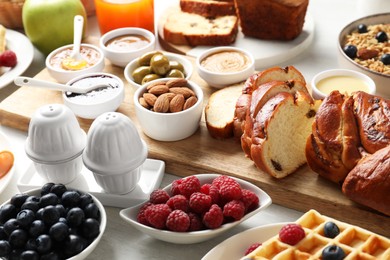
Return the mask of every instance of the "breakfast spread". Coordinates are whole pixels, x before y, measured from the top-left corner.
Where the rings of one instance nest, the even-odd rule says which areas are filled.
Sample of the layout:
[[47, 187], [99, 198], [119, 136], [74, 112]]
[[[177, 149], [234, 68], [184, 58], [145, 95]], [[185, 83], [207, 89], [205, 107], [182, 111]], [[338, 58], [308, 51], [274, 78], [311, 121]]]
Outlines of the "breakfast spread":
[[365, 67], [373, 71], [385, 74], [390, 75], [390, 49], [388, 44], [390, 35], [390, 24], [375, 24], [371, 25], [361, 24], [355, 30], [346, 36], [343, 45], [343, 49], [346, 55], [360, 65]]
[[72, 58], [72, 54], [73, 48], [68, 48], [58, 52], [51, 58], [49, 62], [53, 68], [69, 71], [77, 70], [81, 70], [86, 68], [91, 67], [97, 63], [100, 58], [100, 53], [95, 50], [91, 48], [84, 46], [80, 46], [80, 54], [83, 60], [76, 60]]
[[148, 45], [151, 42], [147, 38], [141, 35], [122, 35], [109, 40], [106, 44], [107, 47], [119, 51], [124, 51], [140, 49]]
[[14, 163], [14, 156], [12, 152], [5, 150], [1, 151], [0, 152], [0, 178], [1, 178], [7, 174], [12, 167]]
[[39, 190], [34, 194], [28, 194], [24, 193], [14, 195], [7, 203], [2, 205], [0, 209], [0, 225], [2, 232], [2, 237], [0, 241], [0, 257], [12, 259], [65, 259], [77, 255], [90, 245], [100, 233], [101, 213], [92, 196], [86, 193], [68, 188], [62, 184], [47, 183]]
[[390, 240], [387, 238], [357, 226], [349, 224], [327, 216], [323, 215], [312, 209], [307, 212], [294, 223], [283, 226], [279, 233], [266, 241], [265, 241], [253, 251], [242, 258], [242, 260], [267, 259], [365, 259], [390, 259]]
[[243, 53], [238, 51], [223, 51], [216, 53], [214, 53], [204, 58], [201, 62], [201, 66], [208, 70], [216, 72], [227, 73], [234, 72], [238, 72], [243, 70], [249, 66], [250, 62], [249, 57]]

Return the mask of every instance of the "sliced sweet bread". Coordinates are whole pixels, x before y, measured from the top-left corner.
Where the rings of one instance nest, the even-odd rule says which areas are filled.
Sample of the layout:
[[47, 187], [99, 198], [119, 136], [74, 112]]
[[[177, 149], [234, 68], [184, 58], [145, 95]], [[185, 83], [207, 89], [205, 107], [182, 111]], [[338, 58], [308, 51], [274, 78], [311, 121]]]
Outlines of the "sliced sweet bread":
[[234, 15], [221, 16], [214, 18], [206, 18], [200, 15], [191, 13], [184, 12], [177, 10], [169, 14], [164, 24], [163, 29], [164, 40], [173, 44], [180, 45], [188, 45], [193, 46], [204, 45], [209, 46], [228, 45], [235, 42], [238, 31], [238, 18]]
[[236, 15], [234, 3], [233, 1], [225, 1], [205, 0], [180, 0], [180, 7], [183, 12], [194, 13], [208, 18], [212, 18], [220, 16], [232, 15]]

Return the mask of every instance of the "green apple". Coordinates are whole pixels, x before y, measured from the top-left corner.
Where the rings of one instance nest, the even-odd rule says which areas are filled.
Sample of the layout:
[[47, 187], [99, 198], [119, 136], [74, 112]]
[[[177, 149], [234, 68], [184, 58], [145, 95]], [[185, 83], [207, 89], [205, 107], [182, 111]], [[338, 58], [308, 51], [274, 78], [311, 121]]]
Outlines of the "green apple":
[[44, 55], [48, 55], [52, 51], [57, 48], [65, 45], [73, 43], [73, 23], [75, 15], [82, 15], [84, 18], [84, 29], [86, 26], [86, 12], [81, 0], [26, 0], [23, 7], [22, 14], [23, 24], [26, 35], [30, 40]]

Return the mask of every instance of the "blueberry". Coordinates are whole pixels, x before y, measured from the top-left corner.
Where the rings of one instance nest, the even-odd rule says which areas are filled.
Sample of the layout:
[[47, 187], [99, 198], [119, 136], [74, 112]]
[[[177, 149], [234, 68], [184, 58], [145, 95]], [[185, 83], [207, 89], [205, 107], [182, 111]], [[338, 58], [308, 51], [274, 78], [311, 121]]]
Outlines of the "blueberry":
[[67, 257], [73, 256], [79, 253], [84, 250], [87, 244], [86, 241], [79, 236], [77, 235], [69, 235], [67, 239], [65, 241], [64, 248], [64, 252]]
[[69, 229], [68, 225], [62, 222], [57, 222], [51, 226], [49, 230], [49, 234], [53, 241], [63, 241], [67, 236], [68, 238], [69, 233], [68, 229]]
[[40, 199], [40, 197], [32, 195], [27, 197], [25, 202], [33, 201], [34, 202], [39, 203]]
[[11, 204], [4, 204], [0, 209], [0, 224], [3, 224], [8, 220], [16, 217], [17, 211], [15, 206]]
[[37, 220], [42, 220], [42, 219], [44, 208], [40, 208], [36, 211], [35, 215]]
[[70, 208], [77, 207], [80, 201], [80, 196], [79, 192], [73, 190], [69, 190], [64, 193], [63, 194], [61, 198], [63, 206], [66, 208], [68, 207]]
[[34, 238], [38, 237], [40, 235], [46, 232], [47, 228], [45, 224], [42, 220], [36, 220], [32, 222], [28, 231], [30, 236]]
[[47, 183], [42, 186], [41, 191], [41, 196], [43, 196], [51, 192], [51, 188], [56, 184], [49, 182], [51, 183]]
[[340, 231], [337, 225], [333, 222], [329, 221], [330, 222], [325, 223], [324, 228], [324, 235], [329, 238], [333, 238], [337, 236], [340, 232]]
[[66, 186], [62, 184], [56, 184], [52, 186], [50, 192], [54, 193], [55, 194], [60, 198], [62, 197], [62, 196], [67, 190]]
[[25, 203], [22, 204], [21, 209], [21, 210], [25, 209], [29, 209], [33, 211], [33, 212], [37, 212], [39, 208], [39, 204], [37, 203], [40, 203], [32, 200], [27, 201], [26, 199]]
[[343, 49], [344, 53], [350, 58], [352, 59], [356, 58], [357, 54], [357, 47], [353, 45], [346, 45]]
[[5, 240], [9, 237], [8, 236], [5, 232], [4, 230], [4, 226], [0, 225], [0, 240]]
[[91, 195], [86, 193], [84, 193], [80, 195], [80, 208], [84, 209], [88, 204], [93, 203], [93, 199]]
[[95, 203], [89, 203], [84, 209], [84, 213], [85, 211], [86, 218], [93, 218], [99, 220], [100, 220], [100, 213], [99, 209]]
[[49, 226], [50, 226], [58, 221], [60, 217], [60, 213], [58, 211], [55, 207], [55, 206], [50, 205], [45, 207], [42, 215], [42, 219], [45, 224]]
[[378, 32], [375, 38], [376, 38], [378, 42], [384, 42], [388, 41], [388, 37], [386, 33], [387, 32], [381, 31], [379, 32]]
[[50, 252], [46, 254], [41, 255], [41, 256], [40, 260], [58, 260], [62, 259], [57, 252], [51, 251], [53, 252]]
[[59, 200], [59, 199], [56, 194], [53, 193], [50, 193], [43, 195], [40, 199], [39, 205], [41, 208], [45, 207], [49, 205], [54, 205], [58, 204]]
[[20, 256], [22, 252], [22, 249], [13, 249], [10, 254], [9, 256], [9, 260], [20, 260]]
[[69, 226], [72, 227], [76, 227], [80, 226], [83, 221], [84, 221], [85, 217], [84, 211], [80, 208], [78, 207], [74, 207], [68, 211], [67, 216], [66, 218]]
[[56, 205], [55, 206], [55, 207], [59, 213], [61, 217], [64, 217], [66, 214], [66, 210], [62, 204], [58, 204]]
[[88, 239], [92, 239], [97, 237], [98, 236], [100, 231], [99, 232], [100, 223], [95, 219], [91, 218], [87, 218], [83, 223], [81, 227], [81, 232], [84, 237]]
[[45, 234], [42, 234], [36, 238], [37, 250], [38, 252], [42, 254], [43, 253], [47, 253], [51, 251], [52, 245], [52, 241], [49, 235]]
[[20, 228], [20, 224], [19, 223], [15, 218], [12, 218], [10, 219], [6, 222], [5, 222], [3, 226], [4, 230], [4, 231], [7, 235], [8, 236], [15, 230]]
[[8, 241], [6, 240], [0, 240], [0, 257], [4, 257], [8, 256], [11, 252], [11, 247]]
[[16, 229], [10, 234], [8, 240], [12, 248], [23, 248], [27, 242], [28, 238], [28, 235], [26, 231], [22, 229]]
[[22, 209], [17, 215], [16, 219], [18, 220], [21, 227], [25, 228], [29, 227], [31, 223], [35, 220], [35, 214], [32, 210], [28, 209]]
[[26, 243], [25, 249], [28, 250], [36, 250], [37, 247], [36, 240], [35, 238], [29, 238], [27, 242]]
[[322, 260], [340, 260], [344, 258], [345, 256], [343, 249], [338, 246], [334, 245], [330, 245], [323, 249], [322, 254]]
[[39, 254], [36, 251], [32, 250], [26, 250], [21, 253], [20, 258], [22, 260], [39, 260], [40, 258]]
[[360, 33], [364, 33], [368, 32], [367, 27], [365, 24], [359, 24], [358, 27], [358, 32]]
[[26, 200], [29, 196], [30, 195], [24, 194], [17, 194], [12, 197], [10, 202], [17, 208], [20, 208], [22, 205]]
[[386, 65], [390, 65], [390, 54], [386, 53], [387, 54], [383, 54], [380, 59], [383, 64]]

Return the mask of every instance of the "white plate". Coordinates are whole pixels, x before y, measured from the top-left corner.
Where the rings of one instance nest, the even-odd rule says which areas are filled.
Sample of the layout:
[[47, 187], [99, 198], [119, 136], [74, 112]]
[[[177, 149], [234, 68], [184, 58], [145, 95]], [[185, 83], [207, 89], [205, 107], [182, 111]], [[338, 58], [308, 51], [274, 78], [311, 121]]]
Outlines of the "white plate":
[[[258, 187], [246, 181], [240, 179], [234, 178], [240, 183], [241, 187], [253, 191], [259, 197], [260, 207], [251, 212], [246, 214], [241, 220], [222, 225], [221, 228], [190, 232], [175, 232], [164, 230], [160, 230], [142, 224], [137, 221], [137, 215], [140, 209], [145, 203], [130, 208], [124, 209], [120, 211], [120, 216], [126, 221], [139, 230], [157, 239], [168, 242], [179, 244], [189, 244], [202, 242], [213, 238], [232, 228], [256, 214], [270, 205], [272, 201], [268, 194], [266, 193]], [[210, 183], [219, 175], [217, 174], [200, 174], [196, 175], [199, 179], [201, 184]], [[167, 185], [164, 189], [170, 193], [171, 185]]]
[[[152, 191], [159, 187], [165, 172], [165, 164], [163, 161], [150, 159], [146, 159], [141, 172], [141, 176], [136, 188], [129, 193], [123, 195], [111, 194], [107, 193], [97, 184], [91, 171], [90, 171], [84, 166], [79, 176], [70, 183], [65, 185], [68, 187], [74, 188], [82, 191], [91, 193], [101, 201], [103, 205], [124, 208], [136, 205], [149, 199], [149, 196]], [[33, 164], [31, 163], [26, 172], [19, 178], [17, 185], [20, 191], [23, 192], [31, 189], [40, 187], [47, 182], [46, 180], [37, 173]]]
[[[4, 177], [0, 178], [0, 194], [4, 190], [9, 183], [13, 176], [15, 171], [15, 167], [14, 165]], [[0, 151], [6, 150], [10, 151], [15, 155], [11, 147], [12, 147], [11, 143], [10, 142], [6, 136], [1, 132], [0, 133]]]
[[240, 259], [244, 256], [245, 252], [252, 244], [257, 243], [262, 243], [277, 234], [282, 227], [288, 223], [277, 223], [275, 224], [270, 224], [250, 229], [233, 236], [227, 239], [216, 246], [205, 255], [201, 260], [213, 260], [217, 259], [230, 260], [236, 260]]
[[0, 67], [0, 89], [6, 86], [14, 80], [18, 76], [25, 72], [25, 71], [30, 65], [33, 59], [34, 53], [34, 49], [32, 44], [28, 38], [24, 34], [8, 29], [6, 31], [6, 49], [12, 50], [16, 54], [17, 58], [17, 65], [13, 68]]

